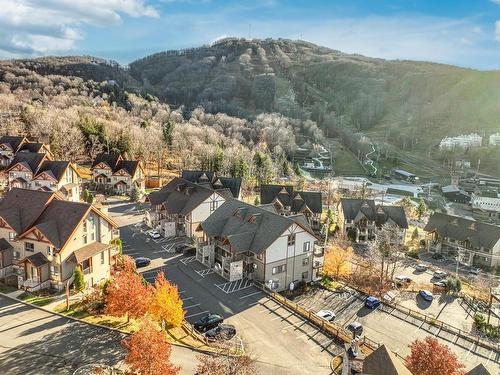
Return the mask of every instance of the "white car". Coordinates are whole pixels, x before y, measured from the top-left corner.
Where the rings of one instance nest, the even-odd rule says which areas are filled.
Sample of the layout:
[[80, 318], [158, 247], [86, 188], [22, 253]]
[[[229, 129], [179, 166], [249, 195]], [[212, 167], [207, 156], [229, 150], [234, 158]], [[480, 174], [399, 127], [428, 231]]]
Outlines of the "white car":
[[159, 234], [158, 230], [154, 229], [149, 231], [148, 230], [148, 235], [154, 239], [157, 239], [161, 237], [160, 232]]
[[442, 279], [448, 276], [449, 275], [445, 272], [440, 270], [438, 270], [434, 272], [433, 277], [440, 279]]
[[335, 319], [335, 313], [329, 310], [321, 310], [316, 313], [316, 315], [319, 317], [327, 321], [331, 321]]
[[400, 275], [395, 277], [395, 281], [401, 283], [410, 283], [412, 281], [410, 277], [405, 275]]
[[427, 270], [428, 268], [428, 266], [422, 263], [420, 263], [416, 265], [415, 269], [419, 272], [423, 272]]

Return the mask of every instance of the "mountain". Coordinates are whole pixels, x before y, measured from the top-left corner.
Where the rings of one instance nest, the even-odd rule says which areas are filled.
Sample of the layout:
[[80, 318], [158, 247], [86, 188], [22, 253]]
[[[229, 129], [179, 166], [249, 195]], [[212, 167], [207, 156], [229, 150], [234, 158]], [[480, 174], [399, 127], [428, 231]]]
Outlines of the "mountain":
[[[252, 119], [261, 112], [277, 112], [292, 118], [315, 120], [327, 135], [340, 135], [341, 139], [351, 134], [356, 134], [349, 143], [356, 143], [362, 138], [375, 143], [381, 150], [386, 146], [394, 155], [401, 151], [412, 154], [416, 151], [437, 158], [436, 147], [442, 137], [477, 132], [484, 136], [500, 130], [500, 71], [481, 71], [434, 63], [410, 61], [391, 61], [344, 53], [307, 42], [278, 39], [253, 40], [226, 38], [208, 46], [157, 53], [132, 62], [127, 68], [112, 62], [91, 57], [52, 57], [29, 60], [19, 60], [10, 62], [44, 75], [53, 74], [75, 76], [94, 81], [112, 80], [122, 89], [152, 95], [173, 106], [183, 106], [188, 113], [201, 104], [210, 113], [223, 112], [233, 116]], [[359, 148], [348, 146], [356, 155]], [[475, 155], [477, 160], [484, 155]]]

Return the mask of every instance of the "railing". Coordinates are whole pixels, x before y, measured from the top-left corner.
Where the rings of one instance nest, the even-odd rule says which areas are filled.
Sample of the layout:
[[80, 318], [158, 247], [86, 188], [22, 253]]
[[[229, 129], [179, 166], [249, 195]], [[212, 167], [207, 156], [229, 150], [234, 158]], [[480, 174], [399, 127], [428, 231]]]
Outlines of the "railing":
[[34, 279], [27, 279], [23, 284], [24, 289], [31, 292], [38, 291], [40, 290], [49, 288], [51, 280], [47, 280], [43, 282], [33, 285], [34, 283], [33, 284]]

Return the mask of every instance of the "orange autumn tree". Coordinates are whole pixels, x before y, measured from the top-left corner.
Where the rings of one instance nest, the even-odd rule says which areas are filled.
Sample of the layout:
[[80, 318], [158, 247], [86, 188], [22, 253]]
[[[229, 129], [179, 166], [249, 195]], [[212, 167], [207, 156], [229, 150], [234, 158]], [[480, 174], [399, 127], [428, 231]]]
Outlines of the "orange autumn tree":
[[149, 308], [153, 294], [152, 287], [143, 283], [142, 276], [131, 270], [126, 269], [116, 274], [107, 288], [106, 309], [107, 314], [120, 317], [126, 315], [128, 323], [130, 318], [136, 319], [145, 315]]
[[460, 375], [464, 374], [464, 365], [459, 362], [455, 354], [445, 345], [439, 343], [438, 340], [429, 336], [422, 340], [416, 340], [410, 345], [411, 353], [406, 357], [405, 361], [406, 365], [413, 375]]
[[166, 280], [164, 273], [160, 272], [156, 277], [153, 297], [149, 308], [149, 312], [153, 318], [160, 323], [165, 322], [166, 327], [177, 327], [181, 325], [184, 317], [183, 303], [178, 292], [177, 286]]
[[325, 253], [324, 260], [323, 270], [326, 275], [331, 276], [337, 278], [349, 275], [351, 271], [350, 262], [353, 256], [353, 250], [351, 246], [345, 245], [343, 241], [336, 241], [332, 246], [327, 249]]
[[172, 364], [170, 360], [171, 354], [171, 346], [166, 340], [164, 332], [160, 331], [156, 325], [148, 320], [144, 320], [141, 324], [141, 328], [131, 336], [122, 342], [123, 347], [127, 350], [127, 354], [125, 358], [125, 362], [134, 374], [145, 375], [175, 375], [179, 373], [180, 368]]

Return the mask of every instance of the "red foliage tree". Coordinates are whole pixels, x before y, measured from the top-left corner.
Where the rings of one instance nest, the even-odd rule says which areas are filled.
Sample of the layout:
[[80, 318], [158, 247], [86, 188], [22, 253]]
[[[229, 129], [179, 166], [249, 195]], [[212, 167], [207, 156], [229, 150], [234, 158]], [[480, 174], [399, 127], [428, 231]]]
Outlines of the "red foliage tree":
[[413, 375], [460, 375], [465, 374], [463, 370], [465, 366], [459, 362], [455, 354], [445, 345], [440, 344], [437, 339], [429, 336], [422, 340], [416, 340], [410, 345], [411, 351], [410, 355], [406, 359], [406, 365]]
[[164, 333], [158, 330], [157, 326], [148, 320], [142, 322], [140, 330], [135, 333], [121, 343], [128, 352], [125, 358], [125, 362], [134, 374], [147, 375], [175, 375], [179, 373], [180, 367], [175, 366], [170, 362], [171, 350], [171, 346], [166, 340]]
[[127, 315], [127, 321], [131, 318], [138, 318], [144, 316], [148, 310], [152, 299], [153, 294], [152, 287], [144, 284], [141, 276], [130, 270], [123, 270], [115, 276], [107, 288], [106, 307], [106, 313], [115, 316], [122, 316]]

